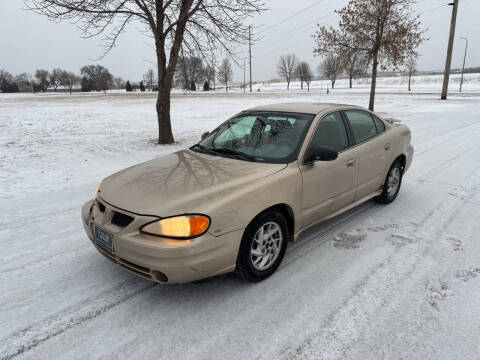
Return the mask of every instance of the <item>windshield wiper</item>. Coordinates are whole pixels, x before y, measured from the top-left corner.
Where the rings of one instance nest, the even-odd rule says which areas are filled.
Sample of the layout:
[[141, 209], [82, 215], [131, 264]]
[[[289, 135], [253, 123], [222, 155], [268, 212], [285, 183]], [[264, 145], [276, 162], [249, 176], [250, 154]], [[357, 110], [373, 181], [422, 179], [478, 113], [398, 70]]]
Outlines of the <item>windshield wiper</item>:
[[238, 158], [242, 158], [251, 161], [255, 161], [257, 157], [229, 148], [209, 148], [208, 150], [216, 152], [234, 156]]
[[233, 149], [227, 148], [212, 148], [206, 147], [198, 143], [190, 147], [191, 150], [199, 150], [202, 152], [210, 154], [218, 155], [218, 153], [224, 154], [231, 155], [238, 158], [242, 158], [251, 161], [256, 161], [256, 157]]
[[197, 149], [201, 151], [207, 153], [212, 154], [216, 153], [210, 148], [208, 148], [198, 143], [190, 147], [191, 150]]

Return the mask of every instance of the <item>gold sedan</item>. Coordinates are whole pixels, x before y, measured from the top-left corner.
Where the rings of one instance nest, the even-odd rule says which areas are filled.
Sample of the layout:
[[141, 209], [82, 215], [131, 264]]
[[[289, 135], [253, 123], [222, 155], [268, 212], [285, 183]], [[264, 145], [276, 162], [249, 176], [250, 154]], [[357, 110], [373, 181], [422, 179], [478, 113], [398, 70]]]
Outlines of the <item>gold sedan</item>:
[[411, 164], [413, 152], [409, 127], [386, 121], [379, 116], [360, 107], [335, 104], [291, 103], [258, 107], [241, 112], [212, 131], [203, 135], [201, 141], [190, 148], [125, 169], [104, 179], [97, 189], [94, 199], [87, 202], [82, 209], [82, 219], [86, 233], [98, 251], [117, 264], [138, 275], [151, 280], [167, 284], [188, 282], [232, 271], [246, 280], [258, 282], [273, 274], [282, 261], [289, 241], [295, 241], [301, 232], [315, 224], [339, 214], [372, 198], [383, 204], [391, 203], [398, 194], [403, 176]]

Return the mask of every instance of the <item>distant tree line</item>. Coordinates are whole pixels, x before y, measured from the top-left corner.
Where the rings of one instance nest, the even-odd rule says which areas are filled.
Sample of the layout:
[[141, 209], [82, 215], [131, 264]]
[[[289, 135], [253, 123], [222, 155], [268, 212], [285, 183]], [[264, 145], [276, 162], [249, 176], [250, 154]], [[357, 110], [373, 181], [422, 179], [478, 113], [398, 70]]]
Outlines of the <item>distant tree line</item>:
[[94, 91], [106, 91], [112, 89], [125, 89], [126, 83], [122, 78], [113, 76], [108, 69], [100, 65], [85, 65], [80, 70], [80, 75], [60, 68], [55, 68], [50, 71], [43, 69], [36, 70], [34, 74], [22, 73], [14, 75], [4, 70], [0, 70], [0, 92], [4, 93], [27, 92], [43, 92], [52, 91], [57, 92], [58, 88], [71, 93], [75, 89], [85, 92]]
[[[344, 74], [349, 78], [349, 84], [352, 89], [353, 80], [367, 75], [367, 63], [364, 58], [358, 53], [352, 52], [341, 61], [335, 56], [330, 54], [322, 61], [318, 67], [318, 73], [320, 77], [331, 81], [332, 88], [334, 88], [336, 80]], [[289, 54], [281, 56], [277, 64], [277, 72], [279, 76], [287, 82], [287, 88], [289, 90], [290, 82], [296, 79], [300, 80], [301, 89], [304, 89], [304, 82], [307, 86], [308, 92], [310, 89], [310, 84], [314, 77], [314, 75], [309, 63], [298, 60], [295, 54]]]
[[[128, 92], [135, 91], [158, 91], [158, 77], [155, 70], [149, 68], [139, 83], [124, 80], [120, 77], [114, 77], [107, 68], [100, 65], [88, 65], [81, 67], [79, 75], [56, 67], [51, 71], [40, 69], [36, 70], [34, 74], [22, 73], [15, 76], [4, 70], [0, 70], [0, 92], [42, 92], [62, 90], [71, 92], [75, 89], [82, 92], [97, 91], [106, 91], [112, 89], [124, 89]], [[175, 72], [175, 80], [174, 85], [186, 90], [194, 91], [201, 88], [205, 91], [215, 88], [217, 79], [226, 86], [228, 92], [228, 85], [232, 79], [232, 65], [226, 57], [216, 71], [214, 63], [205, 65], [201, 57], [189, 56], [179, 58]]]

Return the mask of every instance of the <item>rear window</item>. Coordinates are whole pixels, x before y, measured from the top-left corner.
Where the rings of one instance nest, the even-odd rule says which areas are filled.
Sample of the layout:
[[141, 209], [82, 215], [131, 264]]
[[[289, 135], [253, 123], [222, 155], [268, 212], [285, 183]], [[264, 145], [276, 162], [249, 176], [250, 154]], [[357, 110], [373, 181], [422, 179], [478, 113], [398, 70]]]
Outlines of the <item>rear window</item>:
[[377, 129], [372, 118], [369, 113], [362, 111], [350, 110], [346, 110], [345, 113], [350, 123], [356, 142], [360, 143], [368, 139], [377, 135]]
[[371, 115], [374, 120], [377, 130], [378, 133], [385, 131], [385, 125], [382, 120], [381, 120], [377, 117], [375, 115], [371, 114]]

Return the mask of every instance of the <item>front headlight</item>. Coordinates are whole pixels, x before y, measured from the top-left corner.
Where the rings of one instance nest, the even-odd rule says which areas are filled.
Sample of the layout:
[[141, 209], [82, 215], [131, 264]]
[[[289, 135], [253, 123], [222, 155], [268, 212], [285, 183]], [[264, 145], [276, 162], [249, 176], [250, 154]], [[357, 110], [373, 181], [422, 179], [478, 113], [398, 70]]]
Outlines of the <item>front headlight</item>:
[[200, 236], [206, 232], [210, 224], [210, 218], [204, 215], [194, 214], [190, 214], [188, 215], [176, 216], [154, 221], [143, 226], [139, 231], [152, 235], [180, 239], [188, 239]]

